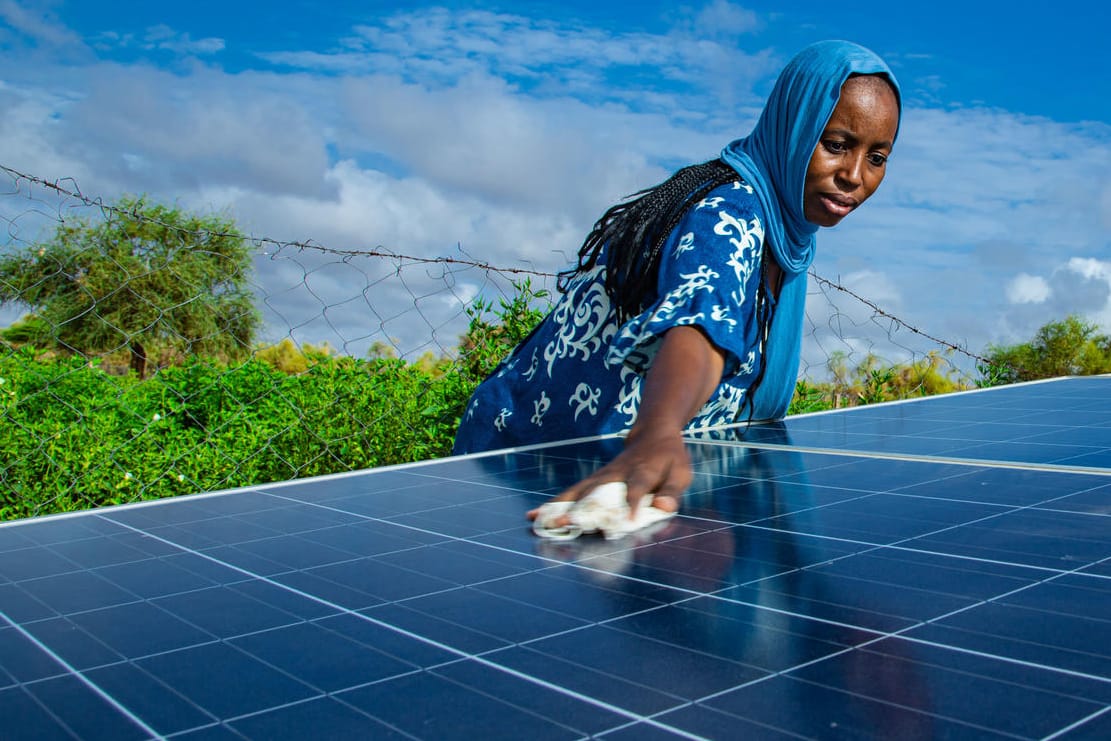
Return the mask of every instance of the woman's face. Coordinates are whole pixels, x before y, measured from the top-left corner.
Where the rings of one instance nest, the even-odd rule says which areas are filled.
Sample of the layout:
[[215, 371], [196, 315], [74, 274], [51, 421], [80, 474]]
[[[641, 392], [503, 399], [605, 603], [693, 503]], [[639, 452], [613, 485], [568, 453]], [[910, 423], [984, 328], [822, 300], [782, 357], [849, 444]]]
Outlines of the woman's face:
[[803, 201], [805, 218], [814, 225], [826, 227], [834, 226], [873, 194], [883, 179], [899, 121], [899, 106], [894, 92], [886, 81], [876, 76], [852, 77], [843, 84], [838, 103], [813, 153], [806, 174]]

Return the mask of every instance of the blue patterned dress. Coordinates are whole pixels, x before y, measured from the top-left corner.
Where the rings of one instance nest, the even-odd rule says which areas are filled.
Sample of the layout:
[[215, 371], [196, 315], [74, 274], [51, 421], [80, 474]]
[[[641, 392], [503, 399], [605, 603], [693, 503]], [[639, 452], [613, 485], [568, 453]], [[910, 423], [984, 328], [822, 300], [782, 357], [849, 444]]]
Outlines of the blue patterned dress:
[[670, 236], [662, 251], [656, 295], [643, 312], [620, 325], [605, 289], [605, 254], [591, 271], [578, 275], [537, 330], [508, 356], [473, 393], [458, 430], [453, 453], [459, 454], [622, 431], [633, 426], [641, 399], [641, 383], [667, 330], [680, 325], [695, 325], [726, 355], [722, 383], [688, 426], [690, 430], [733, 422], [742, 408], [746, 392], [757, 371], [759, 346], [755, 307], [764, 247], [764, 223], [759, 199], [745, 182], [737, 182], [716, 188], [690, 209]]

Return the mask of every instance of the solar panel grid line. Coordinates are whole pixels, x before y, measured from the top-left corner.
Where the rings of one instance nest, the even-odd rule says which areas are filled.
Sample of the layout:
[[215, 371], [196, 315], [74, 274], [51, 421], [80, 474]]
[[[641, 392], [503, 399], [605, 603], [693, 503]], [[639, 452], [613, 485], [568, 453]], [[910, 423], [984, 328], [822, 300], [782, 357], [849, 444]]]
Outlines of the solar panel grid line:
[[[688, 702], [683, 705], [656, 713], [656, 718], [679, 712], [686, 708], [697, 708], [727, 694], [785, 675], [837, 656], [837, 655], [861, 648], [868, 644], [863, 644], [859, 646], [847, 647], [832, 654], [809, 660], [782, 670], [775, 671], [739, 684], [710, 694]], [[775, 731], [782, 730], [770, 725], [766, 725], [768, 729]], [[760, 725], [764, 725], [756, 721], [745, 719]]]
[[[94, 683], [90, 681], [61, 657], [28, 632], [20, 625], [9, 618], [4, 612], [0, 610], [0, 619], [38, 649], [47, 655], [70, 675], [75, 677], [86, 687], [95, 693], [107, 703], [146, 733], [156, 736], [159, 735], [140, 718], [136, 716], [109, 694]], [[66, 725], [62, 719], [58, 719], [61, 724]], [[50, 712], [49, 707], [44, 709]]]
[[[994, 519], [998, 515], [990, 515], [985, 517], [913, 536], [902, 541], [880, 544], [863, 541], [852, 541], [842, 538], [833, 539], [860, 545], [868, 546], [868, 549], [845, 555], [835, 557], [819, 566], [823, 567], [839, 560], [854, 558], [870, 553], [879, 552], [890, 549], [896, 549], [948, 558], [960, 558], [1007, 566], [1014, 566], [1013, 562], [997, 561], [960, 555], [956, 556], [948, 553], [908, 547], [904, 545], [924, 537]], [[1043, 580], [1017, 588], [1015, 592], [1027, 589], [1033, 585], [1046, 583], [1050, 580], [1073, 574], [1079, 574], [1089, 578], [1105, 579], [1107, 577], [1083, 575], [1080, 569], [1088, 567], [1093, 564], [1085, 564], [1072, 569], [1063, 569], [1024, 564], [1022, 568], [1048, 572], [1049, 576]], [[745, 527], [763, 527], [756, 521], [755, 523], [746, 523]], [[1095, 563], [1105, 563], [1109, 559], [1103, 559]], [[1005, 593], [995, 598], [998, 599], [1008, 595]], [[1011, 512], [1022, 508], [1012, 508]]]
[[1111, 706], [1108, 706], [1094, 712], [1089, 716], [1069, 725], [1050, 735], [1045, 737], [1042, 741], [1055, 741], [1055, 739], [1064, 738], [1073, 731], [1091, 723], [1098, 719], [1111, 717]]
[[[79, 676], [81, 676], [80, 673], [75, 670], [72, 669], [72, 667], [67, 667], [69, 670], [73, 672]], [[96, 686], [91, 684], [93, 683], [89, 683], [91, 687], [92, 686], [94, 687]], [[385, 626], [388, 627], [392, 627], [390, 626]], [[63, 664], [64, 666], [64, 662], [62, 662]], [[362, 618], [365, 619], [365, 618], [366, 617]], [[105, 695], [106, 697], [108, 696], [106, 695]], [[470, 657], [473, 658], [475, 657]], [[245, 715], [244, 717], [246, 717]], [[98, 690], [99, 692], [99, 689]], [[130, 717], [130, 714], [129, 715]]]
[[[921, 622], [917, 625], [892, 632], [888, 637], [901, 636], [913, 629], [929, 623], [939, 622], [989, 603], [999, 601], [1011, 596], [1050, 582], [1061, 576], [1078, 573], [1074, 570], [1048, 577], [1042, 581], [1017, 587], [1009, 592], [1005, 592], [969, 605], [955, 609], [949, 612]], [[1108, 683], [1111, 687], [1111, 678], [1088, 674], [1054, 666], [1033, 664], [1029, 662], [1020, 662], [1025, 665], [1032, 666], [1050, 671], [1062, 671], [1080, 677]], [[1010, 657], [988, 654], [977, 652], [982, 656], [986, 656], [1003, 661], [1013, 661]]]
[[[800, 445], [788, 445], [751, 441], [744, 441], [745, 446], [755, 449], [776, 450], [820, 454], [826, 454], [869, 459], [882, 459], [898, 461], [945, 462], [956, 465], [975, 467], [1039, 470], [1111, 476], [1111, 468], [1049, 463], [1030, 463], [1019, 461], [1000, 461], [995, 459], [950, 457], [943, 455], [918, 455], [907, 453], [892, 453], [880, 451], [866, 451], [828, 447]], [[729, 448], [731, 442], [707, 440], [698, 442]]]
[[[842, 558], [846, 558], [860, 555], [864, 553], [886, 549], [898, 549], [925, 554], [965, 559], [1008, 566], [1016, 565], [1013, 562], [950, 554], [943, 551], [930, 550], [919, 548], [909, 548], [897, 542], [889, 543], [877, 543], [870, 541], [824, 535], [812, 535], [812, 537], [829, 541], [860, 546], [864, 546], [868, 550], [855, 552]], [[764, 530], [771, 532], [782, 532], [781, 530], [756, 523], [746, 523], [743, 527]], [[1056, 574], [1063, 573], [1058, 569], [1033, 565], [1028, 566], [1024, 565], [1026, 568], [1039, 569]], [[941, 528], [925, 535], [940, 533], [956, 528], [963, 527], [968, 523], [963, 523], [952, 528]], [[906, 539], [902, 542], [911, 542], [923, 536], [919, 535]], [[992, 518], [980, 518], [986, 520]]]
[[[834, 538], [830, 536], [813, 536], [848, 543], [866, 546], [873, 550], [881, 550], [887, 548], [898, 548], [904, 542], [912, 541], [922, 536], [915, 536], [904, 540], [883, 544], [872, 543], [868, 541], [854, 540], [843, 538]], [[861, 555], [869, 552], [869, 550], [864, 550], [841, 556], [835, 556], [825, 563], [831, 563], [836, 561]], [[923, 534], [929, 535], [975, 523], [977, 519], [929, 532]], [[1074, 573], [1073, 571], [1064, 571], [1042, 567], [1032, 566], [1028, 568], [1038, 568], [1050, 572], [1055, 575]], [[752, 528], [763, 528], [759, 520], [744, 523], [741, 527]], [[916, 549], [906, 549], [918, 552], [944, 556], [951, 556], [951, 554], [946, 554], [933, 551], [924, 551]], [[716, 524], [726, 526], [730, 523], [710, 520]], [[995, 515], [988, 515], [980, 519], [985, 521], [995, 517]], [[1008, 507], [1007, 512], [1013, 512], [1020, 508]], [[864, 495], [856, 499], [867, 499], [870, 495]], [[1008, 562], [998, 561], [999, 564], [1012, 565]], [[589, 564], [580, 564], [584, 568], [589, 569]], [[779, 532], [774, 528], [764, 528], [775, 532]], [[820, 505], [811, 509], [819, 509], [823, 506], [830, 505]], [[692, 516], [688, 516], [692, 519], [705, 519]], [[970, 557], [960, 556], [965, 559]], [[892, 493], [898, 495], [897, 491]], [[853, 500], [843, 500], [842, 502]]]
[[[1109, 680], [1106, 676], [1098, 675], [1079, 671], [1067, 668], [1029, 661], [1018, 658], [961, 647], [901, 634], [905, 631], [895, 632], [886, 637], [898, 637], [907, 641], [950, 651], [954, 651], [1018, 666], [1066, 675], [1079, 679], [1107, 684]], [[959, 610], [952, 613], [944, 617], [959, 614]]]
[[[726, 695], [745, 688], [783, 676], [796, 673], [808, 666], [821, 663], [853, 651], [865, 650], [872, 643], [886, 640], [892, 636], [878, 636], [869, 642], [846, 648], [841, 651], [792, 666], [786, 669], [751, 680], [735, 687], [725, 689], [720, 692], [705, 696], [691, 703], [690, 706], [694, 706], [709, 702], [718, 697]], [[676, 710], [672, 709], [663, 713], [668, 715]]]
[[[917, 548], [910, 548], [905, 546], [893, 544], [888, 544], [873, 547], [873, 551], [896, 550], [919, 554], [945, 557], [1001, 566], [1014, 566], [1014, 562], [991, 559], [960, 554], [953, 554], [940, 551]], [[1023, 568], [1031, 570], [1043, 571], [1055, 575], [1073, 572], [1062, 572], [1058, 569], [1037, 565], [1024, 565]]]
[[[1041, 510], [1042, 508], [1035, 505], [1021, 505], [1008, 508], [1003, 512], [987, 514], [980, 518], [955, 524], [906, 539], [902, 541], [896, 541], [886, 545], [897, 546], [919, 538], [939, 534], [959, 528], [975, 525], [979, 523], [995, 520], [1004, 515], [1010, 515], [1031, 510]], [[890, 496], [909, 496], [896, 492], [891, 492]], [[1062, 495], [1059, 499], [1073, 496], [1074, 494]], [[1076, 570], [1060, 572], [1063, 573], [1072, 573]], [[986, 506], [997, 506], [992, 503]], [[1069, 514], [1076, 514], [1071, 512], [1065, 512]], [[1102, 515], [1091, 515], [1097, 517]]]

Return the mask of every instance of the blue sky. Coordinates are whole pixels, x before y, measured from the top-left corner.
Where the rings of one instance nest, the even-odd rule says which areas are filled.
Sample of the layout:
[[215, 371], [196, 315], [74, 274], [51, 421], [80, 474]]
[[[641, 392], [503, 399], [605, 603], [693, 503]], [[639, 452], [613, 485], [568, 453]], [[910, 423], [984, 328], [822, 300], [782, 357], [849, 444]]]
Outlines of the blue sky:
[[[73, 177], [85, 193], [111, 200], [122, 193], [144, 193], [193, 208], [228, 210], [250, 234], [282, 240], [306, 240], [341, 249], [385, 247], [421, 257], [465, 253], [497, 266], [559, 270], [607, 204], [666, 176], [673, 167], [713, 156], [727, 141], [747, 133], [780, 67], [799, 47], [822, 38], [851, 38], [882, 54], [900, 77], [906, 105], [903, 128], [884, 184], [871, 204], [820, 237], [816, 270], [935, 336], [981, 351], [987, 343], [1025, 340], [1044, 322], [1076, 311], [1111, 333], [1111, 64], [1106, 40], [1111, 13], [1089, 2], [937, 2], [887, 5], [813, 2], [351, 2], [98, 2], [0, 0], [0, 164], [50, 180]], [[368, 263], [358, 269], [302, 255], [295, 260], [259, 262], [259, 281], [273, 338], [286, 334], [359, 352], [381, 327], [366, 319], [375, 314], [404, 350], [419, 348], [431, 325], [441, 346], [449, 346], [461, 327], [458, 303], [486, 289], [480, 275], [453, 275], [452, 290], [422, 304], [423, 320], [382, 318], [391, 299], [413, 308], [413, 295], [434, 295], [437, 276], [410, 276], [405, 285], [382, 280]], [[832, 348], [895, 355], [931, 348], [876, 322], [861, 304], [814, 292], [807, 362], [819, 365]]]

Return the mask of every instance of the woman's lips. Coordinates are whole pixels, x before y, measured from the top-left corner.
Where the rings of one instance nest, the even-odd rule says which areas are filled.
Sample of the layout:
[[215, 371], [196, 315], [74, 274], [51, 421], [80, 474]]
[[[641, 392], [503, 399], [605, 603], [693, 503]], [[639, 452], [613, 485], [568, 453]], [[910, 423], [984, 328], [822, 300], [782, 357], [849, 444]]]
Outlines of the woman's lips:
[[842, 218], [855, 209], [858, 204], [855, 199], [838, 197], [826, 194], [822, 194], [819, 199], [825, 209], [830, 213], [840, 218]]

